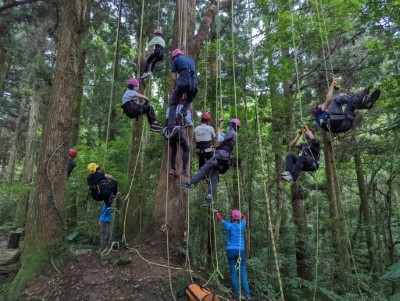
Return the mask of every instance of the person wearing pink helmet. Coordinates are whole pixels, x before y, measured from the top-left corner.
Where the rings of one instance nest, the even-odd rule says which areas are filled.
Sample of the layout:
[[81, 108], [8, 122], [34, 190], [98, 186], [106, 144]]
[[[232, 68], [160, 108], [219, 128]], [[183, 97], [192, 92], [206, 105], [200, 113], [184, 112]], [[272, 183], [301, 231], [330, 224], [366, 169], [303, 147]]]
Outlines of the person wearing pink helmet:
[[76, 164], [75, 160], [74, 160], [77, 155], [77, 151], [76, 150], [71, 148], [68, 153], [69, 153], [68, 167], [68, 171], [67, 178], [69, 177], [73, 170], [76, 166]]
[[[150, 131], [159, 132], [161, 131], [162, 127], [158, 125], [154, 109], [149, 102], [149, 98], [137, 92], [139, 88], [139, 84], [138, 80], [134, 78], [130, 78], [127, 83], [127, 89], [122, 98], [122, 103], [121, 107], [126, 115], [130, 118], [136, 118], [144, 114], [146, 114], [148, 121], [150, 125]], [[146, 103], [140, 104], [138, 98], [144, 99]]]
[[182, 51], [178, 48], [172, 51], [171, 76], [173, 83], [174, 88], [169, 105], [169, 113], [167, 125], [169, 131], [171, 131], [175, 125], [175, 114], [178, 104], [180, 104], [182, 96], [186, 93], [184, 105], [181, 111], [183, 117], [185, 117], [189, 108], [197, 93], [198, 88], [198, 84], [197, 77], [194, 60], [192, 58], [184, 56]]
[[[153, 53], [147, 58], [145, 67], [144, 68], [144, 72], [141, 78], [146, 78], [151, 76], [155, 68], [157, 62], [158, 62], [162, 61], [164, 57], [163, 52], [163, 51], [165, 47], [165, 42], [163, 38], [161, 37], [163, 33], [161, 28], [155, 28], [154, 33], [155, 37], [153, 37], [148, 46], [149, 48], [153, 47]], [[150, 67], [150, 72], [149, 70]]]
[[240, 127], [240, 120], [235, 118], [229, 122], [227, 133], [225, 134], [219, 129], [217, 136], [217, 140], [219, 144], [213, 157], [211, 157], [189, 181], [180, 185], [181, 188], [187, 190], [191, 189], [193, 185], [199, 183], [208, 173], [210, 179], [208, 186], [208, 193], [201, 206], [209, 206], [213, 204], [213, 196], [216, 192], [218, 182], [219, 174], [224, 174], [231, 166], [236, 167], [238, 163], [238, 159], [233, 158], [231, 154], [235, 146], [237, 137], [237, 132]]
[[205, 163], [208, 160], [214, 155], [215, 148], [214, 147], [214, 141], [216, 137], [215, 131], [213, 127], [209, 125], [210, 119], [211, 121], [211, 116], [208, 112], [204, 112], [201, 117], [201, 124], [194, 129], [194, 139], [196, 143], [196, 152], [199, 158], [199, 168], [201, 168]]
[[[239, 276], [240, 275], [241, 284], [244, 294], [246, 300], [250, 300], [250, 290], [247, 276], [246, 265], [245, 240], [245, 235], [247, 224], [247, 218], [238, 210], [231, 210], [230, 222], [225, 220], [216, 208], [214, 212], [217, 218], [225, 229], [226, 233], [226, 243], [227, 257], [230, 269], [232, 289], [235, 300], [240, 297]], [[238, 264], [240, 268], [239, 271], [235, 268]], [[240, 257], [240, 263], [238, 261]]]

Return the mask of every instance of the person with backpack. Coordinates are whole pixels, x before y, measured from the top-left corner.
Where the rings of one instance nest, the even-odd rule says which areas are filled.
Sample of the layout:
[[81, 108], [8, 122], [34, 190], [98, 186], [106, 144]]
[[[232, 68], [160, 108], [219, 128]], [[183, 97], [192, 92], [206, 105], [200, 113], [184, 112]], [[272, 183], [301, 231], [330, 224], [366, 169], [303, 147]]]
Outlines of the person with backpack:
[[73, 170], [76, 166], [76, 164], [75, 160], [74, 160], [77, 155], [77, 151], [74, 149], [69, 149], [69, 157], [70, 155], [68, 162], [68, 173], [67, 178], [69, 177]]
[[[146, 63], [143, 75], [140, 77], [144, 79], [151, 76], [155, 68], [157, 62], [162, 61], [164, 56], [163, 51], [165, 47], [165, 42], [163, 38], [161, 37], [163, 33], [161, 28], [157, 28], [153, 31], [155, 36], [149, 43], [149, 48], [154, 46], [153, 53], [147, 58]], [[149, 72], [150, 65], [151, 67], [150, 71]]]
[[[170, 151], [170, 169], [169, 174], [174, 176], [178, 176], [180, 174], [176, 170], [176, 157], [178, 148], [178, 144], [181, 148], [182, 156], [182, 170], [181, 175], [188, 177], [189, 173], [187, 168], [189, 157], [190, 152], [188, 140], [185, 131], [182, 126], [184, 122], [183, 123], [183, 118], [182, 114], [178, 113], [176, 115], [176, 125], [170, 133], [166, 134], [165, 131], [168, 128], [165, 128], [163, 134], [165, 139], [168, 140]], [[170, 115], [169, 114], [169, 108], [167, 108], [166, 116]]]
[[244, 294], [246, 300], [250, 300], [250, 290], [247, 276], [246, 265], [245, 239], [245, 235], [247, 224], [247, 218], [238, 210], [232, 210], [230, 214], [230, 222], [225, 220], [216, 208], [214, 211], [216, 217], [225, 229], [226, 233], [226, 252], [231, 274], [231, 281], [233, 294], [235, 299], [239, 298], [240, 294], [239, 281], [239, 274], [240, 276], [241, 284]]
[[220, 131], [218, 131], [217, 138], [219, 145], [216, 149], [214, 156], [210, 158], [190, 180], [180, 185], [181, 188], [187, 190], [191, 189], [193, 185], [198, 183], [209, 173], [210, 180], [208, 184], [208, 193], [201, 206], [209, 206], [213, 204], [213, 195], [215, 195], [217, 187], [219, 175], [225, 173], [231, 166], [235, 166], [238, 162], [236, 160], [232, 160], [232, 156], [231, 154], [235, 146], [237, 137], [237, 132], [240, 127], [240, 120], [235, 118], [230, 120], [227, 132], [225, 135]]
[[184, 56], [182, 51], [178, 48], [172, 51], [171, 76], [173, 83], [174, 90], [173, 91], [170, 102], [169, 107], [170, 108], [169, 113], [167, 125], [169, 133], [174, 128], [176, 123], [175, 119], [176, 117], [175, 112], [177, 107], [181, 101], [182, 97], [186, 93], [186, 98], [181, 113], [185, 117], [189, 108], [197, 93], [198, 87], [198, 83], [194, 60], [192, 58]]
[[[150, 127], [150, 131], [156, 132], [160, 132], [163, 128], [157, 124], [156, 115], [153, 107], [150, 105], [148, 97], [145, 96], [137, 92], [139, 88], [139, 84], [138, 79], [132, 78], [127, 81], [127, 89], [122, 98], [122, 103], [121, 107], [126, 115], [130, 118], [136, 118], [144, 114], [146, 114]], [[146, 100], [144, 104], [139, 104], [139, 98]]]
[[97, 201], [103, 201], [107, 209], [111, 207], [113, 199], [120, 195], [117, 188], [117, 182], [112, 175], [106, 174], [102, 172], [99, 165], [95, 163], [91, 163], [87, 165], [87, 170], [89, 174], [87, 178], [87, 185], [88, 183], [90, 193], [93, 199]]
[[302, 155], [287, 154], [285, 164], [285, 171], [281, 175], [282, 179], [289, 183], [293, 184], [297, 179], [301, 171], [315, 171], [319, 168], [320, 160], [319, 162], [320, 154], [320, 144], [315, 138], [314, 132], [306, 125], [304, 125], [304, 136], [307, 142], [301, 143], [297, 142], [303, 135], [303, 131], [300, 130], [296, 136], [291, 142], [290, 145], [299, 149], [302, 151]]
[[215, 148], [214, 147], [214, 141], [216, 136], [215, 131], [213, 127], [209, 125], [210, 119], [211, 121], [211, 116], [208, 112], [204, 112], [201, 117], [201, 124], [194, 129], [194, 138], [196, 145], [196, 152], [199, 158], [199, 169], [214, 155]]
[[[329, 131], [333, 133], [341, 133], [349, 131], [352, 127], [356, 116], [355, 109], [363, 109], [370, 110], [373, 106], [375, 102], [379, 99], [381, 92], [379, 89], [372, 92], [371, 96], [369, 96], [370, 87], [366, 87], [361, 93], [351, 95], [341, 94], [333, 97], [335, 90], [339, 90], [340, 88], [336, 80], [333, 80], [328, 91], [325, 102], [321, 105], [316, 105], [311, 109], [311, 113], [320, 127], [326, 131]], [[343, 107], [345, 104], [345, 109], [343, 112]]]

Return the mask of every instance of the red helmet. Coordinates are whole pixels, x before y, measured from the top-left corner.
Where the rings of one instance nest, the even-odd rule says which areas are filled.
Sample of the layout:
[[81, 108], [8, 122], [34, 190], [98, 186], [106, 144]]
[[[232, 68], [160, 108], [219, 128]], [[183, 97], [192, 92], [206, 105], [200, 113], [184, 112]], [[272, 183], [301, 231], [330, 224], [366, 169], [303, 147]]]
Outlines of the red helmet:
[[207, 113], [209, 112], [204, 112], [201, 117], [201, 119], [203, 119], [207, 121], [211, 120], [212, 117], [211, 114]]
[[232, 210], [231, 212], [231, 216], [232, 220], [240, 220], [242, 217], [242, 213], [238, 210]]
[[69, 151], [68, 152], [71, 157], [76, 157], [77, 155], [77, 151], [74, 149], [69, 149]]
[[162, 34], [162, 29], [161, 28], [157, 28], [154, 30], [154, 34], [157, 34], [162, 35], [163, 33]]
[[174, 49], [171, 54], [172, 56], [172, 58], [174, 58], [178, 55], [183, 55], [183, 52], [178, 48], [176, 49]]
[[128, 85], [133, 85], [135, 87], [139, 87], [139, 82], [134, 78], [130, 78], [127, 82]]

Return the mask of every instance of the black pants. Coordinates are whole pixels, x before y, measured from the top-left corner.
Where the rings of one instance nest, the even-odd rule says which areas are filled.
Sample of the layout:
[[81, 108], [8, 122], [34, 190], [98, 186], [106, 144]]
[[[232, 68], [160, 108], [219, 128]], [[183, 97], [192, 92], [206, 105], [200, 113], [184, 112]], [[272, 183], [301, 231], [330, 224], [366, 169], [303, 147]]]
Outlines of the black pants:
[[150, 125], [152, 125], [156, 120], [156, 115], [154, 109], [151, 105], [138, 104], [133, 102], [134, 101], [130, 101], [125, 103], [125, 104], [121, 106], [124, 112], [128, 117], [133, 119], [145, 114]]
[[287, 154], [286, 158], [285, 169], [285, 170], [290, 172], [292, 176], [294, 181], [297, 180], [298, 177], [301, 171], [315, 171], [314, 159], [312, 157], [301, 155], [303, 156], [299, 156], [291, 154]]
[[171, 137], [169, 139], [169, 144], [171, 152], [170, 155], [170, 159], [171, 169], [175, 170], [176, 166], [176, 159], [178, 143], [180, 145], [182, 152], [182, 169], [186, 171], [189, 158], [189, 148], [187, 139], [184, 130], [180, 127], [176, 133]]
[[148, 72], [149, 70], [150, 64], [151, 66], [151, 72], [153, 72], [155, 68], [156, 63], [163, 60], [163, 47], [159, 45], [156, 45], [154, 50], [152, 54], [147, 58], [146, 63], [144, 70], [144, 72]]
[[110, 207], [111, 207], [113, 199], [112, 196], [117, 194], [116, 193], [118, 192], [118, 188], [117, 181], [115, 180], [110, 180], [108, 183], [108, 184], [111, 189], [111, 191], [112, 193], [107, 196], [108, 197], [103, 198], [103, 200], [107, 208]]

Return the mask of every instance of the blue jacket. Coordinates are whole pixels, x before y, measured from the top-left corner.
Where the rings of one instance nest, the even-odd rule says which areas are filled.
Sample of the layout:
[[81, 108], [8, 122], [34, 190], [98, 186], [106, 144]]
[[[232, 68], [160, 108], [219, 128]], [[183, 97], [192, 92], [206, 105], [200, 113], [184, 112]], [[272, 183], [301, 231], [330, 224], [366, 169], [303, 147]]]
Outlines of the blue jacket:
[[245, 250], [245, 240], [246, 224], [246, 220], [243, 220], [239, 223], [232, 223], [225, 220], [224, 219], [221, 223], [224, 227], [226, 231], [226, 240], [227, 250]]
[[182, 55], [177, 57], [172, 61], [171, 66], [171, 72], [175, 72], [179, 74], [179, 78], [177, 79], [176, 84], [179, 86], [185, 86], [190, 84], [190, 77], [195, 78], [196, 78], [196, 71], [195, 64], [192, 58], [183, 56]]
[[112, 214], [108, 209], [107, 211], [107, 208], [105, 204], [103, 204], [101, 213], [99, 218], [99, 222], [106, 222], [110, 223], [111, 222]]

